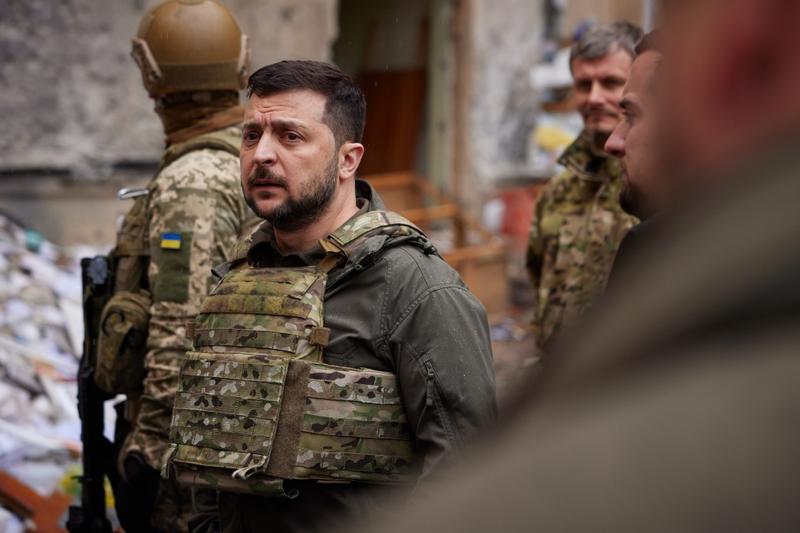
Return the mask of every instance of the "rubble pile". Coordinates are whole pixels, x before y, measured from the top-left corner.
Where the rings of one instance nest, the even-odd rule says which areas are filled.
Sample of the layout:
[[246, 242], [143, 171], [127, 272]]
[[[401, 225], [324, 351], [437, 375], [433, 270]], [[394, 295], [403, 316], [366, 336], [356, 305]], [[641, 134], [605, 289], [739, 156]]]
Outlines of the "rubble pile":
[[[8, 473], [43, 495], [49, 494], [55, 490], [65, 490], [64, 482], [78, 467], [80, 451], [80, 424], [76, 402], [76, 378], [83, 334], [82, 323], [80, 272], [78, 263], [79, 251], [72, 255], [48, 242], [37, 232], [26, 229], [0, 212], [0, 470]], [[0, 508], [0, 530], [15, 531], [23, 525], [5, 509]]]

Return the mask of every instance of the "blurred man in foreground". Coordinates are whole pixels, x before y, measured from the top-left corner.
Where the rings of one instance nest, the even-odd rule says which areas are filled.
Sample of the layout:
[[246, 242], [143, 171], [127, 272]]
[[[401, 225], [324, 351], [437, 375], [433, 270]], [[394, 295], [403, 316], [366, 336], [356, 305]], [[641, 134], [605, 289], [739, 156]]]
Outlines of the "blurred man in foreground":
[[633, 218], [622, 212], [618, 200], [621, 187], [620, 162], [603, 151], [606, 140], [621, 118], [618, 103], [629, 74], [635, 46], [641, 35], [640, 29], [626, 23], [590, 28], [572, 47], [570, 58], [577, 107], [584, 121], [584, 130], [558, 160], [566, 169], [550, 181], [541, 194], [533, 217], [527, 254], [527, 265], [536, 296], [533, 325], [537, 346], [544, 350], [551, 346], [563, 324], [582, 314], [604, 287], [619, 242], [634, 222]]
[[800, 90], [800, 3], [780, 0], [697, 0], [664, 2], [663, 60], [658, 76], [664, 134], [659, 145], [660, 175], [665, 179], [659, 202], [667, 212], [654, 235], [638, 249], [624, 286], [613, 288], [570, 346], [565, 346], [536, 399], [523, 409], [505, 435], [466, 465], [431, 498], [376, 531], [570, 531], [659, 532], [796, 531], [800, 520], [800, 464], [796, 459], [800, 438], [800, 356], [800, 288], [796, 280], [800, 265], [800, 209], [800, 100], [796, 96]]

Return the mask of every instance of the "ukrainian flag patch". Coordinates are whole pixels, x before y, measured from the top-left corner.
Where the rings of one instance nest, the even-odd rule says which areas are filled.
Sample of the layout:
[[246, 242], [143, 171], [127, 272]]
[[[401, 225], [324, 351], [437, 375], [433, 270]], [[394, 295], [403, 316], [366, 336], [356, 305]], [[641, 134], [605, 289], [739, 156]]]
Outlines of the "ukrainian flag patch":
[[162, 233], [161, 238], [161, 242], [160, 246], [162, 249], [181, 250], [182, 240], [180, 233]]

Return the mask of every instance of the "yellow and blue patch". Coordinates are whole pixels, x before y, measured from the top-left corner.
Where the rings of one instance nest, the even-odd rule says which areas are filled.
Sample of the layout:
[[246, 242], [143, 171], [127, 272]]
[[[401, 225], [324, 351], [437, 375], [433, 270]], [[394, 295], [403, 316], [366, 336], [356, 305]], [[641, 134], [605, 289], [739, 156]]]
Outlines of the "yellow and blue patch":
[[162, 233], [161, 238], [161, 242], [160, 247], [163, 249], [180, 250], [182, 243], [182, 238], [180, 233]]

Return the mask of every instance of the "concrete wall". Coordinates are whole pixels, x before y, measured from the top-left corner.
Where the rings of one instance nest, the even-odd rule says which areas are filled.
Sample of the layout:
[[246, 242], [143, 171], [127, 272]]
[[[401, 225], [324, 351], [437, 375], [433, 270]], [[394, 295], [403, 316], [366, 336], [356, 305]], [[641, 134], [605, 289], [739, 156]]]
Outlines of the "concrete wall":
[[[60, 242], [113, 239], [113, 223], [104, 215], [98, 229], [78, 224], [63, 225], [71, 216], [53, 205], [67, 197], [59, 184], [71, 181], [104, 183], [99, 194], [91, 196], [100, 214], [100, 202], [112, 202], [115, 214], [127, 208], [114, 200], [111, 191], [119, 184], [130, 184], [149, 175], [150, 170], [124, 162], [155, 162], [160, 155], [162, 140], [160, 125], [141, 83], [139, 72], [129, 55], [131, 38], [144, 11], [159, 0], [2, 0], [0, 27], [0, 209], [6, 209]], [[526, 166], [529, 137], [538, 110], [537, 99], [529, 84], [529, 69], [538, 61], [542, 20], [542, 0], [433, 0], [430, 4], [428, 143], [427, 173], [477, 213], [483, 199], [499, 178], [530, 173]], [[332, 47], [338, 35], [338, 0], [223, 0], [233, 11], [251, 40], [254, 68], [284, 58], [332, 59]], [[402, 48], [416, 49], [416, 43], [407, 42], [408, 27], [398, 23], [390, 43]], [[376, 50], [359, 58], [385, 67], [387, 54]], [[35, 179], [39, 168], [63, 171], [53, 180]], [[92, 212], [77, 200], [85, 197], [83, 192], [75, 195], [75, 212]], [[350, 28], [348, 36], [365, 38], [364, 28]], [[397, 19], [405, 15], [400, 1], [392, 3]], [[14, 197], [2, 193], [13, 180]]]
[[465, 154], [469, 158], [468, 181], [462, 185], [462, 198], [471, 204], [477, 200], [470, 191], [487, 191], [498, 179], [528, 174], [533, 170], [528, 167], [527, 157], [529, 140], [538, 110], [538, 100], [529, 80], [530, 69], [540, 60], [541, 34], [543, 27], [541, 0], [471, 0], [469, 8], [471, 58], [469, 70], [468, 121], [469, 134]]
[[[0, 19], [0, 172], [35, 168], [68, 169], [76, 179], [102, 179], [110, 176], [112, 164], [128, 161], [150, 161], [159, 158], [162, 141], [161, 127], [141, 83], [138, 70], [129, 55], [130, 43], [142, 14], [159, 0], [3, 0]], [[254, 68], [284, 58], [329, 59], [331, 46], [337, 34], [337, 0], [225, 0], [252, 41]]]
[[602, 23], [612, 22], [618, 20], [626, 20], [641, 25], [644, 18], [644, 0], [569, 0], [566, 5], [563, 30], [565, 36], [570, 36], [581, 22], [592, 21]]

